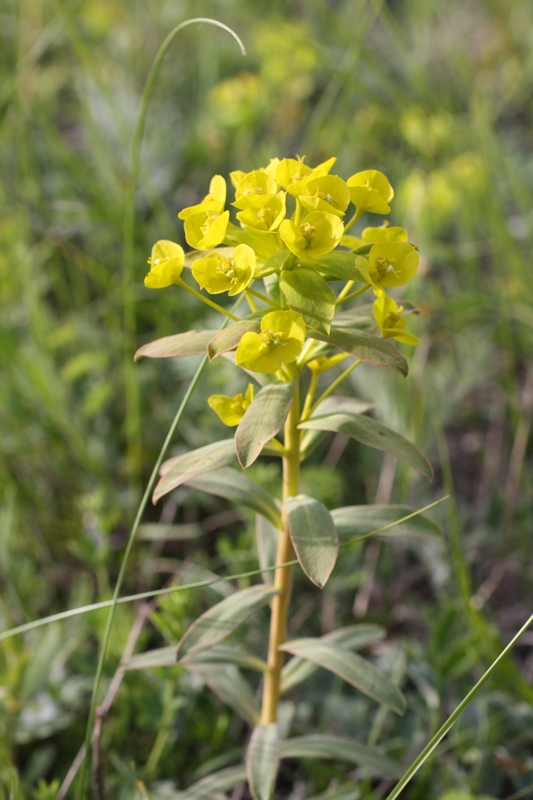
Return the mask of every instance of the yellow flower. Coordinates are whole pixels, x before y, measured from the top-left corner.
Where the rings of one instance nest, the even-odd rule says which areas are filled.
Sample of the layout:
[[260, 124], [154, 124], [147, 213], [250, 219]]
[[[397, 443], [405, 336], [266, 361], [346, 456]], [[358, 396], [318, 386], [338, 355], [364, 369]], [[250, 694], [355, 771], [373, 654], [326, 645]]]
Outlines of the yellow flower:
[[351, 198], [359, 213], [366, 211], [381, 214], [386, 214], [390, 212], [390, 208], [388, 204], [392, 199], [394, 195], [393, 189], [385, 175], [377, 170], [365, 170], [352, 176], [347, 180], [347, 184], [350, 190]]
[[291, 220], [284, 220], [281, 224], [279, 232], [288, 249], [298, 257], [314, 259], [331, 252], [337, 245], [343, 236], [344, 228], [342, 221], [336, 215], [323, 212], [310, 212], [298, 226]]
[[383, 292], [379, 292], [376, 300], [373, 305], [373, 312], [375, 319], [381, 330], [383, 338], [393, 338], [403, 343], [411, 345], [416, 345], [420, 340], [413, 335], [405, 331], [406, 324], [403, 315], [404, 308], [400, 306]]
[[189, 245], [195, 249], [200, 250], [208, 250], [214, 248], [224, 240], [229, 221], [229, 211], [225, 211], [221, 214], [215, 211], [203, 209], [201, 211], [190, 216], [185, 219], [185, 236]]
[[285, 190], [291, 185], [305, 178], [319, 177], [328, 174], [336, 160], [336, 157], [331, 158], [314, 168], [312, 168], [302, 162], [304, 157], [301, 159], [284, 159], [279, 162], [276, 171], [276, 180]]
[[184, 252], [180, 245], [168, 240], [160, 240], [154, 244], [148, 263], [150, 264], [150, 271], [146, 276], [144, 280], [145, 285], [149, 288], [164, 288], [178, 282], [184, 265]]
[[230, 427], [238, 425], [254, 398], [254, 386], [250, 383], [245, 394], [239, 393], [233, 396], [217, 395], [213, 395], [208, 398], [208, 404], [212, 410], [216, 413], [224, 424]]
[[239, 244], [234, 250], [231, 257], [227, 257], [218, 252], [210, 254], [201, 259], [195, 261], [192, 266], [192, 274], [202, 289], [206, 289], [210, 294], [216, 294], [228, 291], [230, 297], [243, 291], [253, 278], [256, 259], [253, 249], [245, 244]]
[[242, 198], [233, 204], [242, 209], [236, 216], [243, 227], [249, 228], [255, 231], [268, 232], [275, 231], [284, 219], [286, 211], [286, 192], [280, 192], [275, 195], [250, 195]]
[[236, 364], [252, 371], [263, 373], [275, 373], [280, 367], [281, 363], [289, 364], [296, 360], [302, 349], [306, 333], [306, 327], [301, 314], [291, 311], [274, 311], [265, 315], [261, 321], [261, 333], [248, 332], [243, 335], [236, 352]]
[[368, 260], [362, 256], [356, 257], [356, 265], [367, 282], [376, 287], [392, 287], [404, 285], [412, 279], [418, 270], [419, 258], [417, 250], [411, 245], [406, 242], [377, 242], [370, 250]]
[[226, 199], [226, 183], [223, 177], [219, 175], [215, 175], [211, 180], [208, 194], [206, 195], [201, 203], [184, 209], [178, 214], [178, 218], [184, 220], [193, 215], [202, 212], [209, 212], [219, 214], [223, 212]]
[[265, 196], [275, 194], [278, 190], [278, 186], [276, 180], [263, 170], [259, 169], [246, 174], [242, 178], [237, 185], [235, 194], [237, 202], [244, 197], [259, 195]]
[[321, 177], [309, 177], [291, 185], [288, 190], [292, 195], [298, 198], [304, 207], [309, 211], [321, 211], [334, 214], [340, 217], [343, 216], [350, 202], [350, 191], [345, 181], [337, 176], [326, 175]]
[[404, 229], [398, 226], [389, 226], [387, 220], [382, 226], [376, 227], [368, 227], [363, 230], [360, 238], [352, 235], [345, 235], [340, 244], [352, 249], [360, 246], [364, 244], [371, 244], [383, 241], [399, 241], [408, 242], [408, 234]]

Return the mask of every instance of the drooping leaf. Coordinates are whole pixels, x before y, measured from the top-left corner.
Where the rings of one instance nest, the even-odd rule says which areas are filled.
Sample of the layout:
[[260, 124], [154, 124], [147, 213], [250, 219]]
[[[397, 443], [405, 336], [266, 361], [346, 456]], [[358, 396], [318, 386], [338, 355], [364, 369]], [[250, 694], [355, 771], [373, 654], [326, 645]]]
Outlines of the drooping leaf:
[[301, 462], [305, 461], [312, 453], [320, 443], [326, 436], [328, 432], [324, 431], [308, 430], [303, 432], [300, 444], [300, 454]]
[[317, 261], [316, 266], [313, 268], [322, 275], [326, 280], [350, 280], [362, 282], [363, 280], [360, 272], [355, 265], [355, 255], [349, 252], [345, 252], [339, 250], [320, 257]]
[[204, 330], [202, 331], [192, 330], [186, 332], [161, 338], [150, 343], [148, 343], [139, 348], [135, 354], [134, 359], [136, 361], [142, 357], [157, 358], [180, 357], [186, 356], [203, 355], [207, 352], [207, 346], [217, 332], [213, 330]]
[[380, 338], [362, 330], [344, 328], [338, 328], [333, 324], [328, 336], [314, 330], [308, 330], [308, 336], [326, 342], [345, 351], [364, 362], [377, 366], [392, 369], [405, 377], [408, 373], [408, 364], [405, 358], [389, 340]]
[[322, 401], [320, 405], [313, 414], [313, 418], [320, 416], [325, 416], [339, 412], [345, 412], [356, 415], [365, 413], [365, 412], [374, 408], [374, 404], [366, 402], [357, 398], [340, 396], [329, 396]]
[[[276, 554], [279, 536], [279, 530], [261, 515], [256, 515], [256, 537], [259, 565], [261, 569], [272, 568], [275, 564]], [[274, 581], [274, 571], [270, 570], [262, 573], [262, 579], [268, 585], [272, 585]]]
[[184, 791], [176, 793], [172, 795], [172, 800], [211, 800], [219, 794], [233, 788], [238, 784], [246, 781], [246, 771], [244, 765], [231, 766], [211, 774], [201, 779]]
[[402, 770], [396, 763], [379, 751], [373, 750], [348, 738], [325, 734], [314, 734], [307, 736], [296, 737], [284, 741], [281, 746], [281, 758], [322, 758], [343, 761], [360, 766], [369, 768], [381, 775], [396, 777], [402, 774]]
[[258, 332], [260, 329], [260, 317], [253, 319], [248, 319], [237, 322], [218, 332], [210, 339], [207, 345], [207, 351], [210, 361], [217, 357], [236, 348], [245, 332]]
[[233, 439], [227, 439], [211, 444], [177, 457], [172, 458], [164, 462], [160, 470], [161, 477], [153, 492], [153, 500], [154, 504], [160, 498], [180, 485], [205, 473], [218, 468], [226, 466], [236, 459]]
[[280, 756], [280, 738], [277, 724], [259, 724], [253, 731], [248, 747], [246, 757], [246, 767], [249, 787], [254, 800], [271, 800], [277, 775]]
[[282, 292], [290, 309], [301, 314], [307, 325], [327, 335], [330, 330], [335, 311], [336, 295], [323, 279], [313, 270], [303, 267], [299, 267], [292, 270], [283, 270], [280, 275], [279, 284]]
[[373, 314], [373, 304], [362, 305], [343, 311], [337, 312], [335, 316], [334, 325], [335, 329], [344, 329], [369, 330], [376, 329], [376, 325]]
[[292, 401], [294, 386], [293, 382], [268, 384], [260, 390], [246, 411], [236, 431], [235, 438], [235, 447], [240, 464], [245, 468], [251, 465], [260, 454], [265, 444], [273, 438], [281, 429], [287, 417]]
[[[380, 626], [371, 624], [359, 624], [335, 630], [323, 636], [320, 640], [334, 644], [348, 650], [358, 650], [383, 639], [386, 631]], [[306, 680], [318, 671], [319, 665], [303, 658], [294, 656], [283, 666], [281, 678], [281, 691], [284, 693]]]
[[320, 407], [312, 418], [300, 424], [299, 428], [325, 430], [343, 433], [366, 445], [388, 453], [408, 464], [431, 481], [433, 477], [433, 471], [429, 462], [416, 446], [400, 435], [381, 423], [369, 417], [351, 413], [345, 410], [330, 414], [322, 414]]
[[338, 554], [338, 536], [330, 512], [321, 502], [305, 495], [297, 495], [286, 500], [286, 504], [291, 538], [297, 557], [305, 573], [318, 588], [323, 588], [333, 570]]
[[180, 662], [188, 660], [222, 641], [226, 637], [257, 610], [267, 604], [274, 595], [278, 593], [276, 589], [262, 585], [258, 585], [235, 593], [226, 598], [201, 615], [188, 629], [178, 644], [177, 649], [177, 656]]
[[[416, 510], [408, 506], [394, 505], [363, 505], [338, 508], [331, 512], [339, 535], [350, 537], [362, 536], [399, 520], [407, 516]], [[380, 536], [429, 536], [440, 535], [440, 530], [437, 524], [422, 514], [418, 514], [405, 522], [399, 524], [380, 534]]]
[[204, 664], [233, 664], [241, 668], [248, 669], [260, 672], [265, 672], [268, 668], [267, 662], [239, 648], [222, 645], [217, 645], [207, 650], [203, 651], [192, 658], [187, 660], [187, 663]]
[[368, 696], [399, 714], [403, 714], [406, 706], [405, 698], [396, 685], [383, 673], [367, 660], [337, 645], [325, 642], [321, 639], [307, 638], [283, 643], [280, 649], [312, 661], [322, 667], [329, 670]]
[[164, 667], [177, 666], [176, 647], [172, 645], [165, 647], [156, 649], [143, 653], [137, 654], [131, 657], [126, 663], [122, 665], [125, 670], [137, 670]]
[[227, 467], [216, 470], [186, 481], [187, 485], [195, 489], [209, 493], [226, 499], [238, 506], [244, 506], [262, 515], [278, 528], [281, 523], [280, 513], [274, 500], [268, 492], [243, 473], [231, 468]]
[[188, 671], [200, 676], [217, 697], [236, 712], [242, 719], [252, 726], [258, 724], [260, 713], [259, 705], [249, 685], [242, 675], [239, 669], [234, 664], [214, 664], [200, 663], [196, 661], [191, 661], [184, 664]]

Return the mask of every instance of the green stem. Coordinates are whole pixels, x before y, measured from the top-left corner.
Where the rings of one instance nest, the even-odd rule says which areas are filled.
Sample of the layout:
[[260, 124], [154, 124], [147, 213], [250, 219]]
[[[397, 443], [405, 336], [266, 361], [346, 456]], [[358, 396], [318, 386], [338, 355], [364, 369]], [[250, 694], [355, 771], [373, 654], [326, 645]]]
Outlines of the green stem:
[[315, 410], [319, 407], [323, 400], [327, 398], [342, 382], [350, 373], [362, 363], [362, 360], [358, 360], [353, 363], [328, 387], [310, 409], [308, 416], [311, 416]]
[[280, 696], [281, 672], [284, 660], [284, 653], [278, 649], [285, 640], [291, 585], [292, 567], [284, 565], [293, 558], [293, 550], [285, 502], [288, 498], [298, 494], [300, 466], [300, 433], [298, 429], [300, 418], [299, 373], [296, 374], [296, 387], [289, 415], [284, 427], [285, 445], [286, 452], [283, 458], [283, 494], [282, 529], [279, 534], [274, 585], [279, 591], [272, 601], [272, 605], [268, 657], [268, 671], [265, 676], [261, 717], [261, 724], [276, 723]]
[[180, 279], [178, 285], [183, 288], [198, 299], [218, 312], [235, 321], [239, 321], [239, 318], [224, 308], [203, 295], [188, 285]]
[[306, 396], [302, 412], [302, 420], [307, 418], [309, 413], [317, 386], [320, 373], [317, 371], [313, 371], [311, 377], [309, 388]]
[[356, 281], [351, 280], [347, 282], [345, 286], [339, 294], [337, 298], [336, 304], [337, 306], [340, 302], [350, 290]]
[[371, 288], [371, 284], [366, 284], [365, 286], [361, 287], [353, 293], [346, 295], [348, 296], [343, 296], [339, 295], [336, 305], [340, 305], [355, 297], [359, 296], [370, 288]]
[[276, 304], [269, 298], [257, 291], [247, 287], [245, 291], [269, 305], [277, 308]]
[[356, 211], [350, 220], [344, 227], [345, 232], [347, 233], [356, 221], [358, 220], [362, 213], [363, 212], [357, 209], [356, 210]]
[[127, 447], [127, 471], [131, 481], [135, 482], [139, 479], [141, 471], [140, 420], [140, 405], [139, 390], [132, 355], [135, 348], [136, 320], [135, 288], [134, 279], [135, 249], [134, 243], [135, 221], [135, 198], [140, 170], [140, 158], [142, 142], [149, 105], [156, 80], [163, 60], [174, 39], [184, 28], [197, 23], [206, 23], [225, 30], [236, 40], [245, 56], [245, 49], [241, 40], [233, 30], [219, 21], [207, 18], [193, 18], [178, 25], [169, 33], [159, 49], [153, 62], [144, 87], [140, 108], [132, 141], [130, 157], [130, 166], [125, 199], [123, 234], [123, 308], [124, 350], [125, 420]]

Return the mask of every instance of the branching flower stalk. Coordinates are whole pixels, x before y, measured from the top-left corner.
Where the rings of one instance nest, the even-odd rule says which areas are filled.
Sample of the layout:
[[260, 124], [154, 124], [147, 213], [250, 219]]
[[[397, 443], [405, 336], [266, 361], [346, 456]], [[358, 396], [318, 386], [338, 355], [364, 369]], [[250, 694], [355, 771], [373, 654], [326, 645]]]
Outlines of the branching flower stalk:
[[[212, 394], [207, 403], [226, 426], [236, 428], [235, 435], [163, 463], [153, 498], [155, 502], [182, 484], [196, 485], [200, 477], [203, 491], [243, 501], [277, 530], [277, 547], [273, 584], [255, 585], [225, 598], [193, 623], [177, 645], [177, 661], [202, 676], [219, 695], [217, 680], [223, 680], [225, 657], [236, 675], [230, 647], [218, 653], [221, 675], [202, 667], [203, 652], [213, 649], [258, 608], [271, 604], [269, 643], [259, 669], [263, 673], [262, 706], [255, 711], [252, 692], [240, 684], [249, 701], [227, 700], [254, 728], [247, 751], [246, 770], [250, 791], [255, 800], [268, 800], [273, 794], [280, 756], [317, 755], [317, 740], [301, 738], [282, 742], [277, 724], [280, 699], [292, 679], [287, 654], [329, 670], [396, 713], [404, 713], [405, 701], [399, 688], [370, 662], [352, 653], [351, 635], [361, 636], [355, 625], [341, 633], [340, 644], [320, 639], [287, 640], [287, 621], [296, 561], [306, 577], [322, 590], [335, 566], [342, 536], [366, 533], [367, 506], [351, 506], [331, 511], [317, 499], [300, 493], [300, 466], [327, 432], [340, 432], [401, 459], [431, 480], [432, 466], [414, 445], [365, 413], [372, 405], [348, 396], [334, 394], [354, 370], [362, 365], [390, 369], [405, 377], [408, 371], [407, 360], [391, 340], [414, 346], [419, 340], [407, 330], [406, 309], [386, 292], [406, 285], [416, 274], [420, 257], [404, 229], [383, 224], [354, 234], [351, 228], [363, 214], [388, 214], [394, 191], [384, 174], [375, 170], [358, 171], [346, 180], [332, 173], [335, 157], [311, 168], [303, 159], [272, 159], [269, 164], [247, 173], [236, 169], [230, 176], [234, 189], [235, 222], [230, 219], [226, 182], [221, 175], [214, 176], [202, 202], [180, 211], [190, 254], [174, 241], [162, 240], [153, 246], [145, 282], [148, 288], [182, 287], [229, 320], [223, 332], [189, 331], [143, 346], [137, 356], [163, 357], [207, 354], [211, 361], [233, 352], [236, 367], [245, 373], [247, 386], [235, 395]], [[282, 458], [282, 511], [274, 498], [232, 466], [237, 462], [244, 471], [261, 455]], [[209, 298], [221, 294], [246, 296], [251, 313], [240, 317]], [[320, 742], [319, 754], [337, 758], [344, 745], [332, 737]], [[379, 507], [387, 523], [398, 513], [395, 507]], [[358, 299], [366, 292], [374, 293], [372, 305]]]

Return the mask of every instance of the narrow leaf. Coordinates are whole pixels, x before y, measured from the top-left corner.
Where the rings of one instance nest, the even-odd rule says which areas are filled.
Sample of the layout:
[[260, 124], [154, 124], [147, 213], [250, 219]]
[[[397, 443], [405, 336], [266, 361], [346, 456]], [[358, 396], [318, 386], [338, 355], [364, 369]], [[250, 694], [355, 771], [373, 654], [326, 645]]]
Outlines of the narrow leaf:
[[[321, 641], [334, 644], [348, 650], [359, 650], [384, 638], [385, 631], [381, 626], [369, 624], [360, 624], [338, 629], [320, 637]], [[318, 671], [319, 665], [300, 657], [294, 657], [283, 666], [281, 678], [281, 692], [285, 693], [309, 678]]]
[[[384, 527], [403, 518], [416, 510], [408, 506], [394, 505], [362, 505], [338, 508], [331, 512], [338, 532], [340, 536], [355, 536], [364, 535]], [[378, 535], [385, 536], [429, 536], [440, 535], [439, 526], [429, 518], [420, 513], [406, 521]]]
[[240, 464], [245, 468], [251, 465], [260, 454], [265, 444], [273, 438], [281, 429], [287, 417], [292, 401], [294, 390], [294, 382], [269, 384], [261, 389], [246, 411], [236, 431], [235, 438], [235, 447]]
[[259, 706], [249, 685], [235, 665], [231, 664], [209, 664], [192, 661], [184, 664], [188, 671], [199, 676], [219, 699], [231, 708], [250, 725], [256, 725], [259, 720], [260, 712]]
[[333, 570], [338, 554], [338, 536], [330, 513], [324, 505], [313, 498], [303, 495], [286, 499], [286, 504], [291, 538], [297, 557], [305, 573], [318, 588], [323, 588]]
[[226, 328], [212, 336], [207, 345], [207, 350], [210, 361], [211, 360], [237, 347], [244, 333], [251, 331], [257, 333], [260, 329], [260, 319], [249, 319], [240, 321]]
[[372, 769], [380, 775], [385, 775], [395, 777], [401, 774], [400, 766], [380, 752], [366, 747], [348, 738], [325, 734], [316, 734], [307, 736], [296, 737], [284, 741], [281, 746], [281, 758], [321, 758], [337, 760]]
[[[268, 569], [275, 565], [276, 554], [279, 536], [279, 530], [261, 515], [256, 515], [256, 537], [259, 565], [261, 569]], [[268, 585], [272, 585], [274, 580], [274, 572], [270, 570], [262, 573], [262, 579]]]
[[188, 660], [203, 651], [219, 643], [257, 610], [267, 604], [272, 597], [278, 593], [276, 589], [262, 585], [258, 585], [235, 593], [221, 601], [199, 617], [188, 629], [178, 644], [177, 649], [177, 654], [179, 661]]
[[122, 668], [126, 670], [136, 670], [162, 667], [177, 666], [176, 650], [175, 646], [168, 646], [132, 656], [127, 662], [122, 664]]
[[227, 467], [218, 469], [189, 480], [185, 483], [193, 488], [202, 491], [224, 498], [239, 506], [244, 506], [262, 515], [279, 529], [281, 522], [280, 512], [272, 496], [264, 489], [243, 473], [231, 468]]
[[210, 800], [219, 793], [232, 789], [238, 784], [246, 781], [246, 771], [244, 766], [240, 765], [225, 768], [203, 778], [184, 791], [176, 793], [172, 796], [172, 800]]
[[283, 270], [280, 276], [279, 285], [290, 309], [301, 314], [307, 325], [327, 335], [330, 331], [331, 325], [335, 312], [336, 297], [333, 291], [317, 273], [310, 269], [302, 267], [292, 270]]
[[211, 444], [177, 457], [172, 458], [163, 463], [160, 472], [161, 478], [155, 488], [153, 498], [154, 504], [160, 498], [178, 486], [207, 472], [230, 464], [235, 458], [234, 442], [231, 438]]
[[408, 373], [408, 364], [406, 359], [388, 339], [383, 339], [361, 330], [342, 328], [338, 328], [333, 325], [328, 336], [317, 331], [309, 330], [308, 335], [313, 338], [326, 342], [345, 351], [364, 362], [377, 366], [391, 369], [406, 377]]
[[254, 800], [271, 800], [277, 775], [280, 755], [280, 738], [277, 724], [263, 724], [257, 726], [253, 732], [248, 747], [246, 757], [246, 765], [249, 787]]
[[161, 338], [153, 342], [145, 344], [135, 352], [134, 360], [136, 361], [142, 357], [157, 358], [162, 358], [201, 355], [205, 355], [209, 343], [213, 338], [216, 332], [210, 330], [200, 331], [193, 330], [186, 332]]
[[397, 687], [388, 677], [368, 661], [355, 654], [343, 648], [320, 639], [306, 638], [283, 643], [279, 649], [307, 659], [332, 672], [368, 696], [399, 714], [403, 714], [406, 707], [406, 702], [403, 695]]
[[[187, 660], [187, 663], [202, 664], [233, 664], [241, 668], [254, 670], [260, 672], [265, 672], [268, 668], [267, 662], [239, 648], [221, 645], [217, 645], [207, 650], [203, 651], [192, 658]], [[175, 646], [173, 649], [175, 659]]]
[[361, 792], [359, 788], [355, 783], [347, 782], [333, 789], [329, 789], [319, 794], [305, 799], [308, 800], [360, 800], [361, 796]]
[[433, 477], [433, 471], [429, 462], [416, 446], [399, 434], [372, 418], [350, 413], [345, 410], [335, 413], [322, 415], [319, 407], [315, 416], [300, 424], [299, 428], [325, 430], [343, 433], [366, 445], [388, 453], [408, 464], [431, 481]]
[[320, 405], [313, 414], [313, 418], [324, 416], [338, 412], [346, 412], [354, 415], [363, 413], [374, 408], [374, 404], [363, 401], [357, 398], [338, 396], [329, 396], [322, 401]]

